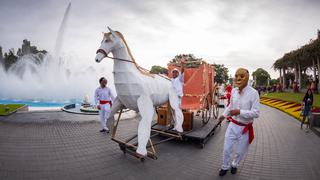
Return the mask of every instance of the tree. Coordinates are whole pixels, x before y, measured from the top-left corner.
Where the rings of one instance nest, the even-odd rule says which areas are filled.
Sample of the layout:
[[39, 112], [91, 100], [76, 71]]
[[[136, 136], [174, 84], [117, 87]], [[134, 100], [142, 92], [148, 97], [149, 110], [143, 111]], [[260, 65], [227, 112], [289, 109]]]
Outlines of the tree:
[[6, 53], [5, 52], [4, 65], [5, 69], [8, 70], [12, 64], [16, 63], [18, 58], [19, 57], [15, 56], [14, 51], [14, 49], [10, 49], [8, 54]]
[[227, 68], [222, 64], [213, 64], [213, 65], [215, 68], [216, 75], [215, 80], [216, 82], [221, 84], [226, 83], [227, 83], [228, 79], [229, 79], [228, 72], [229, 72], [228, 69], [229, 68]]
[[201, 58], [197, 58], [192, 54], [178, 54], [180, 55], [176, 55], [170, 62], [171, 63], [180, 63], [181, 60], [190, 61], [188, 62], [193, 61], [200, 61], [203, 59]]
[[270, 79], [270, 74], [265, 70], [261, 68], [258, 68], [257, 70], [252, 73], [252, 77], [253, 75], [255, 82], [256, 80], [256, 86], [266, 86], [268, 82], [268, 79]]
[[270, 82], [270, 86], [276, 85], [280, 82], [279, 79], [280, 78], [276, 79], [271, 79]]
[[[294, 83], [295, 77], [295, 76], [293, 72], [289, 71], [287, 71], [285, 76], [285, 80], [284, 87], [290, 87], [291, 89], [292, 86], [293, 81]], [[291, 85], [290, 83], [291, 80]]]
[[150, 73], [155, 74], [168, 74], [168, 69], [157, 65], [156, 65], [152, 66], [152, 67], [150, 71]]
[[169, 63], [172, 63], [178, 65], [176, 66], [181, 66], [178, 64], [180, 64], [182, 60], [188, 63], [185, 64], [186, 69], [187, 68], [196, 68], [200, 67], [201, 63], [202, 59], [203, 60], [202, 58], [198, 58], [196, 57], [192, 54], [178, 54], [180, 55], [176, 55]]
[[0, 64], [4, 64], [3, 65], [6, 71], [7, 70], [14, 64], [19, 61], [19, 58], [25, 55], [30, 54], [38, 54], [39, 56], [39, 62], [38, 64], [42, 63], [43, 59], [43, 54], [45, 54], [48, 52], [45, 50], [38, 50], [36, 46], [31, 46], [30, 44], [32, 43], [26, 39], [24, 39], [23, 42], [22, 47], [18, 49], [17, 54], [12, 47], [7, 54], [7, 52], [4, 53], [4, 57], [2, 57], [2, 49], [0, 45]]

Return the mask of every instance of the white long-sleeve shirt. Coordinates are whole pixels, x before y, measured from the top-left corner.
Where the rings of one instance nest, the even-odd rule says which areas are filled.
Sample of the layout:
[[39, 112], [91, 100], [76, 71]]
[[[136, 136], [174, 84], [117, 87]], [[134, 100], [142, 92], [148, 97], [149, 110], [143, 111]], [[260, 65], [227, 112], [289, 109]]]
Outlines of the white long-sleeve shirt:
[[240, 114], [232, 117], [233, 119], [245, 124], [247, 124], [253, 122], [254, 118], [258, 118], [260, 113], [260, 100], [258, 92], [253, 88], [249, 86], [246, 86], [242, 91], [240, 95], [239, 93], [239, 89], [237, 88], [232, 89], [231, 94], [230, 104], [229, 105], [225, 110], [223, 114], [226, 117], [230, 116], [230, 112], [231, 110], [240, 109]]
[[184, 74], [179, 74], [179, 76], [175, 78], [172, 78], [171, 82], [172, 82], [173, 87], [178, 96], [178, 97], [182, 97], [183, 95], [183, 88]]
[[95, 98], [95, 104], [98, 105], [100, 100], [107, 101], [112, 101], [113, 103], [114, 99], [114, 96], [110, 88], [108, 87], [103, 87], [105, 88], [98, 87], [95, 91], [94, 100]]

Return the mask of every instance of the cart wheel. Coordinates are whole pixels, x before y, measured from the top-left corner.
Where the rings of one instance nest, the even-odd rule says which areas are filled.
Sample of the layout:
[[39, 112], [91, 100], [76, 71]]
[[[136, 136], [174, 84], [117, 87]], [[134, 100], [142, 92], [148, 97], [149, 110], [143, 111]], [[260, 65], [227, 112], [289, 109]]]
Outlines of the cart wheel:
[[216, 104], [213, 104], [213, 116], [216, 120], [218, 118], [219, 114], [219, 108], [218, 104], [214, 103]]
[[119, 143], [120, 150], [122, 150], [125, 155], [126, 152], [126, 147], [124, 145], [120, 144]]
[[140, 162], [142, 162], [142, 164], [145, 160], [145, 158], [140, 158]]
[[209, 102], [209, 100], [208, 95], [205, 100], [205, 107], [204, 105], [205, 109], [203, 110], [202, 111], [202, 119], [203, 125], [207, 124], [209, 121], [211, 117], [212, 106], [211, 105]]
[[201, 142], [200, 147], [202, 150], [205, 146], [205, 144], [203, 143], [202, 144]]
[[219, 114], [219, 109], [220, 99], [217, 92], [216, 93], [216, 89], [214, 93], [214, 98], [212, 98], [213, 102], [212, 101], [213, 109], [213, 116], [216, 120], [218, 118]]

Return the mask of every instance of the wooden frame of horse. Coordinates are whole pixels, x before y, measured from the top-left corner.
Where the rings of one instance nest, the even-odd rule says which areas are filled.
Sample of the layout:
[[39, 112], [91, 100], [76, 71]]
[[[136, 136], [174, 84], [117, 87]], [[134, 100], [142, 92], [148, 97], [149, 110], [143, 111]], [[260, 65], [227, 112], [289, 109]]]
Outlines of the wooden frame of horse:
[[[182, 139], [182, 137], [180, 133], [176, 133], [164, 131], [159, 130], [151, 128], [151, 133], [152, 133], [149, 140], [149, 145], [148, 143], [147, 148], [149, 148], [152, 150], [148, 150], [147, 153], [146, 157], [148, 157], [152, 159], [157, 159], [157, 154], [155, 148], [156, 145], [175, 139], [183, 140]], [[115, 124], [113, 127], [112, 136], [111, 140], [112, 140], [119, 144], [120, 149], [125, 153], [127, 153], [137, 158], [142, 162], [145, 160], [145, 157], [140, 155], [135, 152], [137, 148], [138, 143], [131, 143], [136, 137], [137, 139], [137, 135], [135, 135], [125, 140], [121, 140], [117, 138], [116, 139], [116, 134], [118, 126], [123, 110], [124, 109], [121, 109], [119, 115]], [[154, 137], [159, 136], [157, 135], [162, 135], [167, 137], [168, 138], [155, 142], [153, 142], [151, 138]], [[157, 125], [158, 124], [154, 124], [153, 126]]]

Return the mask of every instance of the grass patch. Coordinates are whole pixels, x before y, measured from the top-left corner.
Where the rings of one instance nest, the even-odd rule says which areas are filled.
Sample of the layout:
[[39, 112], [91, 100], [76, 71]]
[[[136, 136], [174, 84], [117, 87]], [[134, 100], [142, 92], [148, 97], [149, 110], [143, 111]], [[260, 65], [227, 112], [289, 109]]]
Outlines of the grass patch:
[[[305, 94], [306, 93], [288, 93], [285, 92], [281, 93], [267, 93], [262, 95], [262, 97], [272, 98], [287, 101], [292, 102], [301, 103], [302, 100]], [[313, 106], [316, 107], [320, 108], [320, 95], [318, 94], [313, 94], [314, 96]]]
[[23, 104], [0, 104], [0, 115], [7, 115], [15, 111], [19, 108], [23, 107], [25, 105]]

